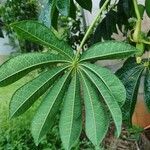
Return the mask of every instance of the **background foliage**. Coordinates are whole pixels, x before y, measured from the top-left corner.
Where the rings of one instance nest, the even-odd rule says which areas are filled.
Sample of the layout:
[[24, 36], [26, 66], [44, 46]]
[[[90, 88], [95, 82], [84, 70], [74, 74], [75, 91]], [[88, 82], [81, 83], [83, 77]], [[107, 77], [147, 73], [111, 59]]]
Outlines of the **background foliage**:
[[[99, 59], [122, 58], [127, 57], [134, 53], [129, 54], [129, 50], [127, 56], [124, 52], [127, 51], [123, 47], [115, 45], [114, 46], [125, 51], [116, 55], [118, 48], [115, 53], [113, 49], [113, 45], [111, 42], [109, 47], [112, 47], [112, 52], [109, 51], [106, 47], [109, 45], [105, 44], [101, 47], [98, 42], [100, 41], [112, 39], [112, 33], [118, 33], [119, 29], [125, 37], [125, 40], [132, 45], [136, 47], [139, 53], [132, 57], [127, 60], [121, 69], [118, 70], [116, 74], [122, 81], [126, 89], [127, 93], [127, 97], [126, 102], [122, 107], [123, 115], [123, 119], [127, 121], [131, 126], [131, 120], [134, 109], [136, 103], [139, 85], [142, 74], [144, 74], [145, 78], [145, 85], [144, 89], [145, 101], [149, 110], [150, 99], [149, 94], [149, 83], [150, 78], [149, 67], [149, 59], [142, 59], [142, 55], [149, 49], [149, 33], [143, 33], [142, 31], [138, 31], [138, 39], [135, 41], [134, 34], [137, 28], [137, 23], [139, 19], [135, 11], [132, 1], [124, 0], [117, 1], [112, 5], [108, 5], [106, 11], [106, 15], [103, 16], [101, 21], [96, 23], [100, 24], [96, 28], [94, 34], [91, 33], [90, 41], [90, 45], [97, 43], [97, 45], [93, 47], [86, 52], [79, 58], [79, 62], [86, 61], [92, 62]], [[70, 58], [73, 56], [69, 50], [70, 48], [64, 44], [61, 40], [64, 38], [63, 34], [68, 29], [68, 25], [65, 25], [66, 30], [60, 30], [63, 32], [60, 32], [59, 27], [62, 26], [63, 21], [68, 24], [70, 22], [76, 26], [74, 27], [80, 28], [81, 21], [76, 14], [78, 8], [73, 1], [64, 1], [63, 5], [58, 1], [54, 0], [50, 1], [45, 0], [40, 3], [44, 6], [40, 10], [40, 15], [39, 20], [43, 23], [50, 28], [53, 33], [49, 33], [49, 37], [52, 37], [50, 41], [48, 38], [47, 29], [43, 27], [39, 24], [32, 22], [21, 22], [17, 24], [12, 24], [13, 29], [22, 37], [27, 40], [39, 43], [43, 46], [47, 46], [60, 52], [66, 56], [66, 58], [60, 57], [56, 58], [56, 57], [51, 58], [47, 56], [47, 60], [52, 59], [52, 62], [58, 61], [60, 63], [64, 62], [67, 63], [69, 56]], [[101, 94], [107, 89], [101, 89], [104, 86], [101, 82], [101, 88], [96, 84], [98, 82], [97, 78], [90, 72], [94, 69], [88, 64], [81, 63], [79, 66], [81, 72], [81, 76], [82, 80], [83, 90], [85, 94], [83, 99], [86, 99], [86, 111], [91, 114], [88, 108], [91, 107], [87, 101], [90, 100], [90, 96], [93, 95], [96, 100], [97, 91], [89, 88], [91, 84], [87, 78], [88, 78], [94, 83]], [[8, 76], [0, 82], [3, 84], [8, 82], [8, 79], [14, 79], [12, 72], [6, 71], [14, 62], [19, 61], [14, 59], [13, 63], [6, 63], [5, 67], [0, 68], [7, 73], [1, 77]], [[137, 5], [139, 10], [141, 19], [143, 18], [144, 11], [149, 15], [148, 0], [145, 1], [145, 6], [141, 5]], [[91, 0], [88, 0], [86, 4], [85, 1], [75, 1], [83, 8], [91, 12], [92, 5]], [[97, 141], [99, 140], [100, 132], [94, 140], [94, 135], [92, 136], [93, 131], [87, 130], [85, 132], [94, 145], [97, 146]], [[73, 39], [74, 41], [69, 41], [75, 50], [79, 47], [75, 43], [79, 38], [79, 44], [84, 32], [82, 28], [81, 30], [83, 32], [78, 34], [77, 38]], [[35, 29], [34, 25], [40, 30], [45, 33], [45, 38], [37, 34], [35, 35], [41, 39], [37, 40], [34, 36], [32, 29]], [[117, 118], [115, 118], [115, 111], [110, 106], [109, 110], [110, 110], [119, 132], [120, 127]], [[63, 140], [63, 144], [67, 146], [69, 145], [65, 140], [62, 135], [63, 135], [68, 131], [61, 130], [61, 139]], [[32, 61], [32, 57], [27, 57], [24, 55], [20, 61], [27, 59], [33, 63], [37, 63]], [[77, 69], [75, 68], [78, 67], [78, 61], [74, 60], [75, 61], [72, 65], [73, 69]], [[104, 52], [100, 53], [99, 54], [98, 49], [103, 49], [103, 48], [108, 50], [108, 54]], [[75, 88], [73, 83], [78, 81], [73, 78], [71, 83], [69, 87]], [[20, 114], [19, 107], [17, 114], [12, 106], [11, 111], [16, 115]], [[33, 58], [42, 58], [42, 57], [32, 54]], [[7, 19], [7, 14], [3, 8], [3, 14]], [[102, 6], [106, 2], [102, 0], [99, 5]], [[12, 21], [6, 19], [5, 22], [11, 23]], [[86, 123], [86, 129], [88, 129], [89, 123]], [[23, 112], [28, 108], [22, 107]], [[41, 135], [45, 133], [45, 130], [41, 131]], [[27, 32], [29, 32], [33, 35], [28, 36]], [[98, 110], [94, 107], [95, 111], [100, 112], [100, 109]], [[66, 94], [66, 99], [71, 96]], [[30, 1], [29, 4], [36, 2], [34, 1]], [[105, 106], [102, 105], [103, 109], [101, 111], [102, 113]], [[14, 68], [18, 71], [21, 68]], [[99, 76], [101, 72], [100, 72], [95, 75]], [[107, 100], [107, 97], [103, 97], [104, 100]], [[36, 133], [32, 132], [35, 138]], [[11, 8], [11, 12], [16, 6]], [[62, 34], [57, 35], [57, 31]], [[70, 93], [72, 93], [71, 88], [69, 88]], [[39, 97], [40, 96], [35, 93], [35, 96]], [[62, 119], [59, 124], [63, 124]], [[55, 41], [60, 40], [59, 44]], [[56, 42], [54, 45], [51, 41]], [[25, 91], [25, 87], [21, 89]], [[67, 114], [64, 110], [63, 114]], [[22, 20], [22, 17], [17, 20]], [[80, 23], [77, 23], [78, 18]], [[86, 120], [90, 119], [87, 116]], [[31, 7], [35, 8], [33, 4]], [[34, 49], [30, 47], [29, 50]], [[134, 49], [134, 47], [130, 48], [128, 49]], [[6, 79], [5, 83], [2, 81]], [[19, 15], [15, 12], [17, 14], [14, 18]], [[103, 69], [100, 71], [105, 72]], [[12, 101], [16, 102], [13, 98]], [[20, 15], [23, 12], [19, 12]], [[19, 91], [16, 95], [19, 95]], [[96, 123], [95, 126], [99, 126]], [[7, 11], [10, 12], [9, 8]], [[77, 87], [79, 86], [76, 82]], [[94, 118], [99, 121], [96, 117]], [[106, 127], [108, 123], [104, 126]], [[67, 41], [67, 38], [64, 39]], [[146, 70], [146, 73], [143, 71]], [[86, 96], [89, 94], [89, 97]], [[12, 16], [9, 18], [13, 18]], [[72, 20], [76, 19], [76, 21]], [[27, 30], [27, 26], [29, 27]], [[4, 68], [8, 68], [6, 70]], [[67, 105], [66, 103], [64, 107]], [[116, 105], [114, 108], [116, 109]], [[103, 120], [103, 124], [105, 123]], [[20, 10], [25, 8], [19, 9]]]

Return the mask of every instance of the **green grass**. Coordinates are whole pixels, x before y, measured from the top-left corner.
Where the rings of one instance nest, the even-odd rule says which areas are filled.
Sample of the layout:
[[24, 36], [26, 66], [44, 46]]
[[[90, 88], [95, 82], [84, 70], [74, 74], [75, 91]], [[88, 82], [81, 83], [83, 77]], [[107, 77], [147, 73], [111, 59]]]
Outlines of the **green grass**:
[[[4, 87], [0, 87], [0, 128], [3, 129], [8, 128], [9, 125], [13, 125], [13, 122], [17, 119], [11, 120], [9, 118], [9, 103], [14, 92], [25, 83], [31, 79], [33, 78], [30, 76], [26, 76], [28, 77], [25, 77], [18, 81], [8, 86]], [[19, 123], [21, 126], [22, 118], [26, 117], [24, 116], [25, 117], [20, 117], [18, 121], [18, 118], [17, 121], [21, 122]]]
[[[36, 103], [25, 113], [19, 117], [12, 119], [9, 118], [9, 103], [13, 94], [16, 90], [27, 82], [31, 80], [36, 75], [33, 73], [29, 75], [10, 85], [5, 87], [1, 87], [0, 90], [0, 150], [63, 150], [58, 130], [58, 125], [55, 125], [51, 132], [50, 131], [47, 135], [38, 146], [35, 145], [30, 130], [30, 124], [33, 116], [36, 109], [40, 103], [40, 99], [36, 101]], [[92, 150], [93, 149], [90, 142], [88, 142], [86, 138], [82, 138], [85, 140], [83, 140], [79, 143], [76, 146], [75, 150], [82, 149], [88, 150]]]
[[19, 117], [12, 119], [9, 118], [9, 103], [14, 92], [20, 87], [27, 82], [32, 79], [35, 74], [31, 74], [10, 85], [5, 87], [0, 88], [0, 150], [32, 150], [30, 149], [37, 150], [55, 150], [59, 149], [60, 146], [61, 148], [61, 143], [57, 133], [58, 133], [58, 129], [55, 127], [53, 130], [53, 132], [49, 133], [45, 139], [44, 138], [40, 145], [39, 146], [35, 146], [34, 141], [30, 132], [30, 123], [34, 114], [34, 113], [40, 102], [40, 99], [25, 113]]
[[34, 77], [31, 75], [29, 76], [27, 76], [16, 82], [15, 83], [5, 87], [1, 87], [0, 90], [0, 150], [7, 150], [20, 149], [18, 150], [24, 149], [28, 149], [28, 148], [24, 146], [25, 138], [24, 141], [22, 141], [20, 140], [23, 140], [23, 136], [27, 137], [28, 135], [29, 137], [29, 132], [30, 122], [35, 108], [33, 108], [28, 111], [23, 115], [19, 117], [14, 119], [10, 119], [9, 116], [9, 103], [12, 96], [16, 89], [17, 89], [21, 86], [28, 81]]

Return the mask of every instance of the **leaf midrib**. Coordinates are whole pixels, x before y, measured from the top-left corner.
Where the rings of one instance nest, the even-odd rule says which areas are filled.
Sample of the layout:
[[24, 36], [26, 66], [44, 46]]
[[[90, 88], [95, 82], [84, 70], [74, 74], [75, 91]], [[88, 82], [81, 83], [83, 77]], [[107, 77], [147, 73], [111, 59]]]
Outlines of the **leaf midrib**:
[[[94, 84], [98, 90], [101, 94], [107, 105], [109, 109], [109, 110], [111, 113], [114, 119], [115, 120], [116, 120], [114, 117], [112, 110], [111, 108], [110, 110], [110, 105], [109, 107], [108, 103], [107, 99], [106, 101], [102, 93], [101, 92], [100, 88], [96, 85], [98, 84], [95, 84], [95, 81], [87, 74], [89, 73], [86, 73], [90, 79]], [[117, 126], [116, 126], [119, 131], [120, 131]], [[117, 106], [118, 104], [116, 101]], [[84, 72], [85, 72], [85, 71], [84, 70]], [[109, 94], [110, 94], [110, 93], [109, 92]], [[119, 107], [120, 106], [118, 106], [118, 107]], [[115, 122], [116, 122], [117, 121], [115, 121]], [[119, 132], [118, 131], [118, 133], [119, 133]]]
[[[54, 49], [59, 52], [64, 54], [66, 56], [71, 60], [72, 60], [72, 57], [66, 53], [62, 50], [58, 48], [57, 48], [49, 43], [42, 40], [29, 32], [24, 30], [18, 26], [13, 27], [16, 28], [17, 28], [23, 32], [27, 33], [28, 34], [32, 37], [33, 37], [38, 40], [41, 41], [43, 41], [41, 42], [48, 46]], [[61, 41], [60, 40], [60, 42], [61, 42]]]
[[97, 75], [102, 81], [108, 90], [110, 95], [111, 95], [114, 100], [116, 99], [114, 95], [111, 93], [114, 93], [110, 91], [112, 90], [110, 89], [108, 85], [107, 87], [107, 85], [102, 77], [97, 74], [97, 72], [94, 72], [96, 71], [91, 68], [85, 65], [82, 65], [89, 69]]
[[[101, 61], [101, 57], [105, 57], [118, 54], [122, 54], [123, 53], [123, 54], [135, 52], [136, 51], [130, 50], [131, 51], [127, 50], [129, 51], [122, 51], [122, 53], [121, 52], [117, 52], [116, 54], [116, 52], [107, 54], [101, 55], [100, 56], [94, 55], [94, 59], [93, 57], [84, 58], [81, 58], [79, 62], [86, 61], [86, 60], [95, 59], [93, 60], [100, 58]], [[83, 54], [84, 57], [87, 56]], [[112, 59], [114, 59], [113, 57]], [[118, 55], [118, 57], [119, 57], [119, 56]]]
[[[136, 72], [139, 72], [138, 79], [137, 78], [136, 83], [134, 87], [133, 86], [134, 92], [132, 92], [132, 97], [131, 95], [132, 99], [133, 100], [135, 93], [135, 89], [137, 85], [139, 78], [141, 75], [144, 69], [145, 68], [141, 69], [140, 73], [139, 71]], [[132, 103], [130, 103], [130, 108], [132, 107]], [[131, 113], [131, 109], [130, 110]]]
[[[72, 145], [70, 145], [70, 140], [71, 138], [70, 138], [72, 134], [71, 130], [72, 130], [72, 126], [73, 126], [73, 120], [74, 120], [74, 105], [73, 105], [73, 107], [72, 107], [72, 111], [71, 111], [72, 113], [71, 113], [72, 119], [71, 120], [70, 134], [69, 134], [69, 145], [71, 147]], [[74, 101], [73, 104], [75, 104], [75, 98], [76, 98], [76, 84], [74, 89], [74, 97], [73, 99]], [[75, 77], [75, 83], [76, 83], [76, 77]], [[76, 75], [75, 75], [76, 76]]]
[[55, 99], [52, 104], [51, 107], [50, 107], [48, 112], [43, 122], [43, 125], [42, 123], [40, 130], [39, 128], [38, 140], [39, 142], [39, 135], [40, 135], [45, 123], [47, 119], [49, 114], [50, 114], [50, 112], [56, 101], [60, 93], [60, 92], [62, 89], [65, 83], [71, 72], [72, 71], [70, 71], [67, 76], [64, 80], [64, 81], [60, 89], [54, 99]]
[[18, 111], [21, 109], [21, 108], [26, 102], [27, 101], [35, 94], [36, 94], [38, 90], [42, 88], [46, 83], [47, 85], [47, 81], [48, 82], [51, 80], [58, 74], [67, 68], [66, 66], [65, 68], [64, 68], [60, 70], [56, 73], [50, 78], [46, 79], [48, 80], [46, 81], [40, 86], [38, 88], [34, 93], [30, 94], [31, 95], [27, 97], [25, 101], [21, 104], [19, 105], [18, 109], [14, 112], [12, 116]]
[[95, 117], [95, 113], [92, 103], [93, 105], [92, 100], [90, 93], [88, 89], [88, 87], [85, 80], [81, 71], [79, 71], [81, 75], [87, 90], [90, 100], [90, 102], [93, 114], [94, 122], [95, 129], [94, 127], [95, 133], [95, 139], [97, 143], [97, 138], [96, 140], [97, 137], [97, 133], [96, 135], [97, 131], [96, 133], [97, 129], [97, 127]]
[[55, 63], [59, 62], [66, 63], [71, 63], [68, 61], [61, 60], [63, 61], [57, 60], [49, 60], [51, 61], [46, 61], [43, 63], [44, 62], [40, 63], [36, 63], [36, 65], [32, 65], [20, 70], [19, 70], [13, 74], [10, 75], [6, 77], [2, 80], [0, 80], [0, 82], [2, 82], [7, 79], [15, 75], [16, 74], [20, 73], [29, 69], [29, 68], [38, 67], [39, 65], [39, 68], [41, 64], [42, 65], [50, 63]]

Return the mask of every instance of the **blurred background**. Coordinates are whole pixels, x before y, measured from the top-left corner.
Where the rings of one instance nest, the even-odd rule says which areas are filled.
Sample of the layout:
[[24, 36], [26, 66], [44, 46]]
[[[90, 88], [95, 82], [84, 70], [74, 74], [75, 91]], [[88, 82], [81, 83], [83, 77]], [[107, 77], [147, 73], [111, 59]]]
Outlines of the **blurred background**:
[[[9, 102], [14, 91], [25, 83], [29, 81], [39, 73], [35, 71], [18, 81], [13, 84], [3, 88], [0, 88], [0, 150], [61, 150], [62, 148], [58, 131], [58, 126], [56, 125], [52, 131], [43, 140], [39, 146], [35, 146], [33, 139], [30, 132], [30, 122], [34, 113], [40, 102], [40, 98], [37, 103], [23, 115], [16, 119], [9, 119]], [[49, 22], [45, 22], [43, 15], [44, 4], [46, 0], [0, 0], [0, 65], [8, 59], [20, 54], [25, 53], [35, 52], [42, 51], [48, 51], [48, 49], [46, 48], [26, 40], [20, 39], [10, 27], [9, 24], [10, 24], [16, 21], [29, 20], [37, 20], [45, 23], [45, 25], [49, 26]], [[70, 44], [74, 50], [76, 50], [83, 37], [85, 32], [87, 28], [90, 24], [99, 9], [100, 0], [93, 0], [92, 12], [85, 10], [81, 9], [81, 7], [77, 5], [76, 17], [72, 19], [72, 18], [65, 17], [60, 15], [58, 17], [58, 29], [60, 34], [62, 38]], [[135, 140], [139, 139], [139, 134], [142, 129], [140, 128], [134, 128], [128, 132], [124, 131], [126, 132], [122, 135], [128, 137], [128, 142], [126, 143], [131, 150], [137, 148]], [[93, 150], [92, 144], [88, 141], [83, 132], [82, 140], [76, 148], [77, 149], [86, 149]], [[101, 62], [101, 63], [114, 71], [122, 64], [121, 61], [107, 61]], [[145, 12], [143, 19], [143, 31], [147, 32], [150, 28], [150, 21]], [[124, 40], [123, 34], [118, 31], [118, 33], [114, 35], [114, 39]], [[114, 140], [111, 146], [110, 142], [113, 139], [109, 138], [108, 142], [111, 148], [114, 146], [115, 148]], [[84, 47], [85, 49], [89, 46], [91, 41], [88, 40]], [[144, 0], [139, 0], [139, 3], [144, 4]], [[140, 97], [143, 93], [141, 87], [140, 92]], [[107, 140], [103, 142], [107, 145]], [[126, 150], [130, 150], [128, 147]], [[118, 150], [123, 150], [122, 148]]]

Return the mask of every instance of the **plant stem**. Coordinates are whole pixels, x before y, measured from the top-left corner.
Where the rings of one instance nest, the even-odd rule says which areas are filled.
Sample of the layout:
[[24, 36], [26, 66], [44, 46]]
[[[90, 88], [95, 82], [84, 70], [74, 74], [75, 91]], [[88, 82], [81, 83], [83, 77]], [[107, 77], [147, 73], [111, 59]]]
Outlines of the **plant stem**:
[[99, 17], [101, 14], [105, 9], [110, 0], [106, 0], [102, 7], [100, 9], [97, 15], [88, 29], [82, 41], [81, 42], [81, 43], [77, 51], [77, 57], [79, 55], [80, 51], [81, 51], [84, 44], [87, 39], [91, 33], [91, 32], [93, 29], [96, 23], [99, 18]]
[[137, 19], [140, 20], [141, 20], [141, 18], [138, 6], [137, 0], [133, 0], [134, 7]]
[[138, 6], [137, 0], [133, 0], [134, 8], [136, 15], [137, 19], [134, 33], [133, 34], [133, 38], [134, 42], [138, 43], [140, 38], [141, 28], [141, 20], [142, 22], [141, 18]]

